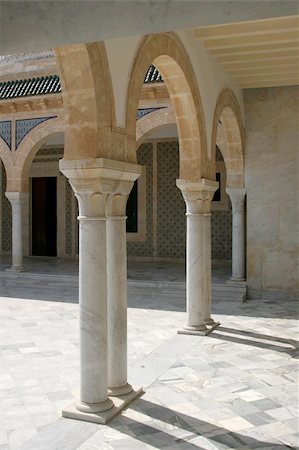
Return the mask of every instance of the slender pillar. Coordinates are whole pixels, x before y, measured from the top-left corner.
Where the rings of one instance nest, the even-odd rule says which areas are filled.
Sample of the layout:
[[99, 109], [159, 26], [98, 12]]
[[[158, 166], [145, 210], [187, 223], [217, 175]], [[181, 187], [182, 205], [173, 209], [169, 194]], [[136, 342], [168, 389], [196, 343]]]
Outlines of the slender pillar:
[[[92, 160], [60, 160], [60, 169], [69, 180], [78, 200], [79, 208], [80, 235], [79, 244], [79, 308], [80, 316], [79, 320], [80, 334], [80, 401], [63, 410], [63, 416], [83, 420], [88, 420], [99, 423], [105, 423], [139, 395], [142, 390], [134, 391], [127, 385], [126, 372], [127, 368], [126, 349], [126, 295], [119, 296], [120, 288], [124, 287], [124, 277], [126, 277], [125, 219], [123, 213], [122, 196], [118, 189], [126, 175], [125, 169], [129, 165], [129, 177], [134, 179], [137, 166], [116, 161], [99, 158]], [[127, 386], [127, 395], [122, 402], [118, 401], [115, 407], [113, 402], [108, 396], [108, 364], [110, 368], [111, 355], [108, 362], [108, 350], [110, 354], [117, 352], [113, 369], [120, 370], [119, 376], [113, 374], [113, 387], [120, 387]], [[116, 348], [109, 342], [108, 347], [108, 328], [110, 334], [120, 335], [122, 340], [119, 347], [119, 340], [113, 337]], [[107, 292], [112, 288], [112, 280], [116, 286], [119, 282], [121, 287], [113, 286], [112, 294]], [[115, 219], [107, 220], [108, 209]], [[112, 325], [108, 324], [108, 316], [110, 323], [113, 315]], [[108, 299], [110, 309], [113, 313], [108, 312]], [[114, 386], [117, 382], [123, 386]], [[120, 249], [114, 248], [120, 244]], [[110, 302], [115, 305], [110, 308]], [[117, 366], [117, 357], [119, 361]]]
[[[109, 195], [107, 214], [108, 218], [107, 225], [107, 237], [108, 287], [108, 374], [109, 394], [113, 396], [119, 396], [127, 394], [132, 391], [132, 387], [127, 381], [127, 261], [126, 238], [126, 205], [129, 193], [133, 185], [133, 181], [122, 181], [117, 186], [115, 192]], [[132, 178], [132, 173], [125, 176]], [[133, 177], [136, 179], [139, 174], [137, 174]]]
[[10, 202], [12, 207], [12, 263], [11, 270], [20, 271], [23, 269], [23, 209], [29, 196], [29, 192], [6, 192], [6, 196]]
[[232, 205], [232, 277], [231, 279], [235, 281], [244, 281], [246, 278], [245, 255], [245, 197], [246, 193], [245, 189], [239, 188], [227, 188], [227, 192], [230, 198]]
[[187, 229], [186, 260], [186, 287], [187, 323], [184, 329], [189, 334], [206, 334], [207, 330], [206, 325], [215, 322], [210, 318], [211, 300], [211, 243], [210, 220], [210, 208], [212, 197], [218, 186], [218, 182], [202, 179], [198, 181], [177, 180], [177, 185], [181, 190], [186, 203]]
[[113, 408], [113, 402], [108, 397], [108, 374], [107, 365], [108, 361], [107, 340], [107, 266], [106, 243], [106, 204], [108, 194], [112, 188], [112, 182], [104, 183], [101, 179], [101, 171], [96, 169], [92, 170], [82, 167], [75, 161], [67, 161], [61, 160], [60, 169], [68, 178], [78, 201], [79, 209], [79, 321], [80, 339], [80, 400], [76, 405], [77, 410], [89, 413], [98, 413]]

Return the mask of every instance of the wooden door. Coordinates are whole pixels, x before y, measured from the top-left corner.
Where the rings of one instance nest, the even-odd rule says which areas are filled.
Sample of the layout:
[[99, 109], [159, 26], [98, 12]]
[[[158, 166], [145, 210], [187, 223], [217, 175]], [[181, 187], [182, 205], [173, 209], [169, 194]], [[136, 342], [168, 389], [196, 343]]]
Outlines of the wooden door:
[[37, 256], [57, 256], [57, 181], [56, 177], [44, 177], [42, 178], [32, 178], [32, 255]]

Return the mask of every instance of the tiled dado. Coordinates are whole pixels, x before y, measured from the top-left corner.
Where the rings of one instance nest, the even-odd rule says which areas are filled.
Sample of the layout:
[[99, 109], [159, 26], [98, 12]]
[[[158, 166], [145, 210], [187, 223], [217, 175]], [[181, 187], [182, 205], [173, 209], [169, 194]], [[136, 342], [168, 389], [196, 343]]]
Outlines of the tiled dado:
[[16, 148], [17, 149], [19, 145], [26, 135], [34, 128], [38, 125], [57, 116], [52, 116], [48, 117], [34, 118], [16, 120], [15, 132], [15, 136]]
[[7, 145], [10, 150], [11, 150], [12, 140], [12, 122], [10, 121], [0, 121], [0, 137]]
[[[153, 251], [153, 211], [157, 210], [157, 256], [165, 258], [184, 258], [185, 254], [186, 231], [185, 204], [181, 193], [176, 186], [176, 180], [179, 174], [179, 149], [177, 141], [162, 141], [157, 143], [157, 177], [153, 177], [153, 143], [148, 143], [141, 145], [137, 153], [138, 164], [146, 165], [146, 242], [128, 242], [128, 256], [149, 257], [154, 256]], [[232, 233], [231, 210], [230, 203], [228, 203], [228, 208], [212, 212], [211, 222], [212, 244], [212, 259], [231, 260]], [[157, 178], [157, 198], [153, 200], [153, 179]], [[219, 162], [223, 161], [221, 153], [217, 148], [216, 159]], [[153, 201], [157, 202], [157, 207], [153, 209]]]

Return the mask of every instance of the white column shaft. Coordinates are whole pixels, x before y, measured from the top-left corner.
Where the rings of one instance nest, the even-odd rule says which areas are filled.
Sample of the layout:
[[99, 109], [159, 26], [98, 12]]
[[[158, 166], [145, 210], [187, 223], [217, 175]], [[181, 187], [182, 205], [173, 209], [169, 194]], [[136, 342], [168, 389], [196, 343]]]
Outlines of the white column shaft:
[[106, 220], [100, 220], [80, 219], [80, 226], [79, 278], [80, 329], [80, 348], [81, 370], [81, 401], [88, 403], [99, 403], [104, 401], [108, 398], [107, 361], [107, 326], [106, 317], [107, 313], [106, 250]]
[[204, 299], [205, 297], [204, 306], [205, 307], [204, 314], [204, 323], [208, 325], [215, 323], [211, 316], [211, 310], [212, 302], [211, 298], [212, 292], [211, 285], [212, 287], [212, 272], [211, 249], [211, 214], [207, 213], [208, 214], [204, 214], [204, 246], [205, 263], [204, 280], [205, 292]]
[[211, 249], [210, 208], [213, 195], [218, 186], [217, 182], [210, 180], [202, 179], [197, 181], [181, 180], [177, 180], [177, 185], [181, 190], [186, 203], [187, 229], [186, 262], [187, 324], [185, 328], [188, 332], [201, 333], [205, 333], [207, 329], [205, 325], [215, 323], [211, 318]]
[[232, 278], [238, 280], [236, 279], [245, 280], [245, 213], [237, 211], [235, 213], [233, 210], [232, 217]]
[[23, 266], [23, 207], [29, 194], [28, 193], [12, 192], [6, 192], [6, 196], [10, 202], [12, 207], [12, 269], [17, 270], [21, 270]]
[[246, 276], [245, 259], [245, 197], [246, 191], [242, 188], [227, 188], [227, 192], [230, 198], [232, 205], [232, 280], [244, 280]]
[[110, 393], [116, 395], [124, 394], [129, 392], [133, 389], [127, 382], [127, 266], [126, 243], [126, 217], [120, 217], [116, 218], [110, 217], [107, 222], [107, 249], [108, 275], [107, 279], [108, 289], [108, 381]]
[[204, 218], [203, 214], [187, 214], [187, 234], [186, 257], [186, 292], [187, 296], [186, 300], [187, 304], [187, 330], [188, 328], [199, 330], [205, 328], [204, 324], [205, 306], [205, 296], [206, 292], [205, 285], [205, 274], [206, 270], [205, 255], [204, 233], [205, 229]]

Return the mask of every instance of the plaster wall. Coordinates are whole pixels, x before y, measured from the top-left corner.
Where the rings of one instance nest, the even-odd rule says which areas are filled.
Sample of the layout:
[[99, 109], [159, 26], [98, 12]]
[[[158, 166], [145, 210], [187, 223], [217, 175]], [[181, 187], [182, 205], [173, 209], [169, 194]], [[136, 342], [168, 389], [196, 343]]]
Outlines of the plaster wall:
[[299, 292], [298, 255], [298, 241], [299, 237], [298, 222], [298, 141], [299, 87], [295, 86], [285, 87], [246, 90], [244, 94], [246, 133], [245, 171], [247, 195], [247, 277], [250, 297], [265, 297], [269, 291], [272, 296], [275, 290], [280, 298], [294, 298]]
[[127, 94], [127, 90], [129, 79], [129, 75], [135, 54], [140, 41], [142, 37], [136, 36], [117, 39], [106, 40], [105, 44], [110, 72], [116, 108], [115, 107], [116, 125], [118, 126], [125, 127], [125, 115]]

